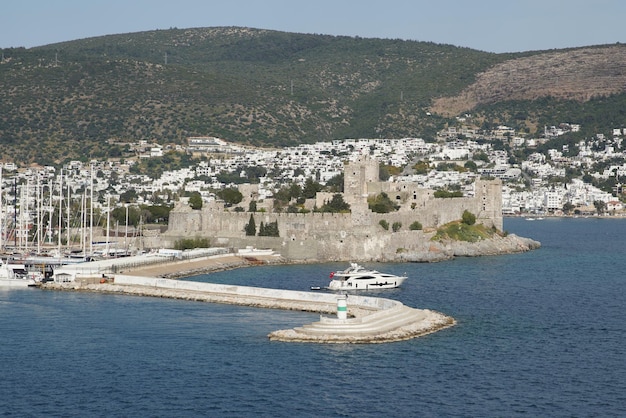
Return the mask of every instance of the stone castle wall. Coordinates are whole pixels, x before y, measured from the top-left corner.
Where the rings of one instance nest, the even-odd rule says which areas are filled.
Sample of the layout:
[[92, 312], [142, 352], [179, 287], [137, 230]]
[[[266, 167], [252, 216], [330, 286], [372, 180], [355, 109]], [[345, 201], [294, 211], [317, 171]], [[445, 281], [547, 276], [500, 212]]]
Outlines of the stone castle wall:
[[[351, 204], [351, 212], [338, 214], [328, 213], [314, 213], [232, 212], [225, 210], [223, 204], [213, 202], [204, 206], [201, 210], [193, 210], [187, 206], [179, 205], [170, 214], [168, 231], [162, 236], [165, 244], [171, 246], [177, 239], [193, 237], [206, 237], [211, 239], [211, 244], [239, 248], [251, 245], [260, 248], [271, 248], [290, 260], [345, 261], [393, 260], [398, 253], [428, 250], [428, 241], [436, 228], [449, 222], [460, 220], [465, 209], [477, 216], [477, 222], [502, 230], [501, 199], [501, 183], [497, 180], [476, 182], [473, 197], [455, 198], [434, 198], [432, 191], [419, 188], [412, 183], [394, 183], [374, 181], [378, 174], [378, 164], [367, 159], [346, 166], [344, 200]], [[383, 191], [400, 206], [400, 210], [383, 214], [371, 212], [367, 205], [367, 196], [377, 194]], [[277, 221], [280, 237], [245, 236], [245, 228], [252, 214], [258, 232], [261, 222], [265, 224]], [[416, 221], [422, 224], [424, 231], [410, 231], [409, 226]], [[391, 226], [395, 223], [401, 223], [400, 229], [394, 233]], [[381, 219], [388, 223], [389, 229], [385, 230], [380, 224]]]

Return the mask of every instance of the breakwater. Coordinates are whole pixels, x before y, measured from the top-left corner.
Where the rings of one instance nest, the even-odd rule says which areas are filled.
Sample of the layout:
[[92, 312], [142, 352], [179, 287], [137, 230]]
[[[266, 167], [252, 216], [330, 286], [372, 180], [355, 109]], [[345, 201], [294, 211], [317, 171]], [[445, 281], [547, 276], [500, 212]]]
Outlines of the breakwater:
[[86, 291], [172, 298], [217, 303], [223, 303], [264, 308], [317, 312], [321, 314], [319, 321], [292, 329], [275, 331], [269, 334], [268, 339], [279, 341], [327, 343], [379, 343], [405, 340], [434, 332], [455, 325], [454, 319], [435, 311], [411, 308], [395, 300], [367, 296], [349, 295], [347, 303], [348, 319], [336, 319], [338, 293], [310, 292], [217, 284], [126, 275], [116, 275], [114, 279], [101, 283], [72, 282], [66, 283], [47, 283], [42, 285], [42, 289], [74, 291]]

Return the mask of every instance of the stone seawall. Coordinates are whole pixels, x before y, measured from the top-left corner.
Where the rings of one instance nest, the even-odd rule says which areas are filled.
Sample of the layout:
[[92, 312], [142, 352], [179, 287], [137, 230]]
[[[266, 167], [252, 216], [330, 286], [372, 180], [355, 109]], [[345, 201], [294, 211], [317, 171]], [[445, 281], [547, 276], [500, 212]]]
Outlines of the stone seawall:
[[[272, 340], [298, 342], [336, 343], [375, 343], [399, 341], [417, 337], [455, 325], [454, 319], [437, 312], [410, 308], [397, 301], [381, 298], [349, 295], [348, 312], [348, 320], [322, 316], [318, 322], [293, 329], [276, 331], [267, 336]], [[116, 275], [112, 282], [102, 283], [44, 283], [42, 289], [74, 291], [85, 291], [171, 298], [277, 309], [281, 309], [334, 314], [337, 309], [337, 294], [320, 292], [307, 292], [195, 282], [125, 275]]]

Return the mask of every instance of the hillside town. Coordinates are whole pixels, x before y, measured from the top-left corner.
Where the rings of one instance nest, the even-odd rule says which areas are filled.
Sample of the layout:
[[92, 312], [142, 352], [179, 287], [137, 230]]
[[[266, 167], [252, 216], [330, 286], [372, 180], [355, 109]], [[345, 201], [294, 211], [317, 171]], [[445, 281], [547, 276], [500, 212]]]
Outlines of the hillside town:
[[[549, 148], [546, 152], [531, 152], [521, 164], [511, 162], [510, 152], [495, 147], [494, 143], [505, 141], [511, 149], [525, 148], [531, 150], [553, 138], [578, 130], [581, 126], [573, 124], [547, 127], [540, 138], [525, 138], [504, 125], [484, 134], [472, 129], [451, 127], [439, 133], [437, 142], [428, 142], [419, 138], [385, 139], [350, 139], [322, 142], [281, 149], [254, 148], [237, 145], [215, 137], [188, 137], [186, 146], [164, 146], [144, 141], [130, 145], [135, 157], [105, 161], [71, 162], [59, 169], [49, 166], [18, 167], [14, 162], [3, 162], [1, 169], [3, 238], [9, 240], [9, 227], [16, 232], [13, 238], [27, 236], [45, 215], [59, 212], [59, 200], [64, 201], [64, 207], [83, 205], [91, 199], [96, 212], [103, 217], [113, 209], [144, 205], [173, 205], [177, 201], [186, 199], [192, 192], [198, 192], [206, 203], [217, 199], [216, 193], [226, 188], [236, 188], [246, 181], [233, 181], [233, 176], [245, 179], [256, 169], [258, 188], [256, 199], [261, 202], [270, 200], [281, 187], [294, 183], [303, 187], [311, 178], [322, 185], [342, 174], [345, 164], [367, 154], [389, 169], [389, 180], [416, 183], [427, 189], [460, 191], [465, 196], [471, 196], [473, 182], [480, 177], [502, 179], [502, 215], [540, 216], [583, 215], [621, 216], [623, 212], [619, 180], [626, 175], [626, 163], [622, 144], [626, 129], [612, 129], [610, 137], [602, 134], [577, 142], [578, 153], [570, 153], [566, 145], [558, 149]], [[165, 171], [156, 179], [132, 169], [142, 160], [160, 158], [173, 151], [191, 154], [193, 164], [176, 170]], [[594, 179], [615, 182], [613, 191], [602, 190], [592, 184]], [[47, 231], [39, 231], [51, 240], [54, 227], [47, 222]], [[579, 177], [568, 177], [568, 172], [585, 173]], [[598, 171], [593, 171], [594, 167], [603, 167]]]

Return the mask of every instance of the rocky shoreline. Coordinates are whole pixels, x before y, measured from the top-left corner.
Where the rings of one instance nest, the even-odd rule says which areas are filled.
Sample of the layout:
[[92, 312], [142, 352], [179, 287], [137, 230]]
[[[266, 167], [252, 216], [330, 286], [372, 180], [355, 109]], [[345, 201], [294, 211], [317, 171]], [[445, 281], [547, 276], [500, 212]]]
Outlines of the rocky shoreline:
[[428, 251], [405, 254], [399, 254], [397, 261], [414, 262], [433, 262], [449, 260], [458, 257], [472, 257], [502, 255], [531, 251], [541, 247], [541, 243], [535, 240], [528, 238], [520, 237], [514, 234], [509, 234], [505, 236], [495, 235], [489, 239], [473, 242], [447, 240], [442, 242], [430, 241]]

